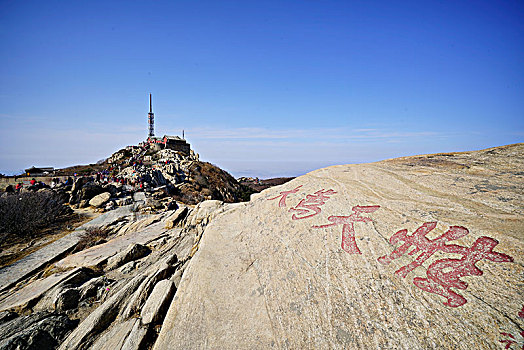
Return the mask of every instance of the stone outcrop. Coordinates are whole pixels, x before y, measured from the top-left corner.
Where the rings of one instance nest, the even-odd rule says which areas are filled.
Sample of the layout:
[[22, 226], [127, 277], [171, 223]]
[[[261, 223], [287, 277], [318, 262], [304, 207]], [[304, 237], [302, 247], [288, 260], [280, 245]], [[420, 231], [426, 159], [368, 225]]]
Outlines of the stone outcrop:
[[51, 314], [47, 312], [40, 312], [29, 315], [17, 317], [4, 323], [0, 323], [0, 349], [53, 349], [57, 347], [58, 343], [57, 339], [63, 338], [69, 331], [75, 327], [76, 322], [72, 321], [65, 315], [61, 315]]
[[252, 196], [249, 203], [226, 204], [216, 199], [155, 214], [147, 214], [148, 199], [142, 191], [134, 194], [135, 205], [109, 211], [83, 226], [110, 230], [106, 242], [62, 258], [49, 259], [46, 271], [26, 269], [23, 276], [6, 283], [0, 298], [0, 348], [31, 349], [38, 341], [43, 347], [66, 349], [229, 349], [260, 348], [305, 349], [486, 349], [519, 348], [523, 346], [524, 308], [522, 289], [524, 237], [523, 223], [524, 145], [520, 144], [474, 152], [405, 157], [371, 164], [345, 165], [321, 169]]
[[255, 196], [250, 202], [215, 218], [206, 228], [197, 251], [184, 274], [153, 349], [184, 348], [234, 348], [429, 349], [443, 348], [478, 349], [497, 349], [513, 343], [515, 348], [522, 346], [521, 332], [524, 326], [524, 300], [521, 286], [524, 258], [523, 190], [524, 186], [524, 144], [476, 152], [410, 157], [369, 164], [336, 166], [315, 171]]
[[141, 244], [131, 243], [125, 250], [115, 255], [108, 259], [106, 268], [107, 270], [118, 268], [126, 263], [143, 257], [150, 253], [152, 251], [148, 247]]
[[[188, 154], [170, 149], [164, 149], [158, 150], [147, 145], [128, 147], [118, 151], [108, 158], [107, 163], [113, 169], [118, 169], [116, 177], [135, 187], [153, 191], [161, 190], [178, 201], [193, 205], [205, 200], [214, 199], [229, 202], [235, 202], [242, 199], [247, 200], [249, 189], [239, 184], [231, 175], [212, 164], [200, 161], [198, 155], [192, 151]], [[172, 203], [168, 198], [148, 198], [147, 205], [155, 209], [159, 209]]]

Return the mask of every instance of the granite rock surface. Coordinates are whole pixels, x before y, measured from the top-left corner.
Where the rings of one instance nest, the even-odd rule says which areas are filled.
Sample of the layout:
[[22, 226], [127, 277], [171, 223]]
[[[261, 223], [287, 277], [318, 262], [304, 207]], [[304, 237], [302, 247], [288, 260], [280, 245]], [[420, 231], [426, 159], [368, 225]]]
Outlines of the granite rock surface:
[[176, 210], [148, 213], [146, 192], [134, 193], [135, 205], [114, 209], [83, 225], [81, 231], [91, 227], [110, 230], [106, 242], [64, 257], [81, 238], [81, 232], [64, 237], [0, 272], [0, 348], [31, 349], [40, 344], [42, 348], [79, 349], [506, 349], [521, 349], [524, 344], [524, 205], [524, 143], [474, 152], [427, 155], [399, 158], [370, 164], [344, 165], [320, 169], [252, 196], [250, 202], [230, 204], [211, 200]]
[[334, 166], [309, 173], [283, 185], [263, 191], [247, 203], [215, 217], [205, 228], [196, 253], [184, 273], [154, 346], [155, 350], [177, 348], [266, 349], [502, 349], [508, 344], [516, 349], [522, 347], [524, 323], [524, 220], [524, 143], [475, 152], [431, 155], [401, 158], [368, 164]]

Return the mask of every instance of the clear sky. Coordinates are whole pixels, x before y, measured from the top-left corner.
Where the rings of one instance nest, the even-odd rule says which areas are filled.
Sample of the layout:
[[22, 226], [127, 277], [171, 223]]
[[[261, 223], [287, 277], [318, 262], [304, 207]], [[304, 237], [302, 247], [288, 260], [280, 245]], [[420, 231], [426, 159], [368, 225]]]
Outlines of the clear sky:
[[229, 171], [235, 176], [295, 176], [327, 165], [367, 162], [408, 155], [479, 149], [524, 141], [524, 2], [520, 0], [496, 1], [323, 1], [319, 0], [209, 1], [0, 1], [0, 173], [13, 174], [33, 165], [61, 167], [97, 162], [126, 145], [136, 144], [147, 137], [148, 93], [152, 93], [157, 135], [184, 133], [200, 157]]

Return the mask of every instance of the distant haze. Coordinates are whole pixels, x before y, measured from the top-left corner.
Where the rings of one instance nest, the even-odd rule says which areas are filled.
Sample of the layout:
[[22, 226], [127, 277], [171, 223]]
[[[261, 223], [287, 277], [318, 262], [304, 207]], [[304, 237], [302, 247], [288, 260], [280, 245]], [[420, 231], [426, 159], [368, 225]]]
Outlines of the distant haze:
[[0, 173], [13, 174], [33, 165], [58, 167], [94, 163], [127, 145], [136, 144], [147, 137], [148, 93], [152, 93], [157, 135], [180, 135], [185, 130], [187, 140], [202, 159], [213, 163], [238, 176], [295, 176], [328, 165], [367, 162], [407, 155], [473, 150], [524, 141], [524, 3], [520, 1], [455, 2], [451, 1], [354, 2], [280, 1], [203, 1], [110, 1], [69, 2], [49, 1], [3, 1], [0, 11], [0, 76]]

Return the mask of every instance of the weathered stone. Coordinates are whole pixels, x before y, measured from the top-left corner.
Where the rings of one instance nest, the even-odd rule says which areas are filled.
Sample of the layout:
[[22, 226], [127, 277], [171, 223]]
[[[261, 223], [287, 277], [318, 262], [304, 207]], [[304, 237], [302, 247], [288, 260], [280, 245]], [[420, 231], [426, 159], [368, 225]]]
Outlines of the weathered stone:
[[203, 221], [212, 217], [214, 213], [218, 212], [224, 204], [223, 202], [216, 200], [206, 200], [206, 201], [199, 203], [191, 212], [187, 218], [187, 224], [194, 227], [201, 223]]
[[146, 245], [151, 249], [162, 249], [159, 247], [161, 247], [166, 244], [169, 240], [169, 236], [168, 235], [164, 235], [164, 236], [159, 237], [153, 241], [150, 242]]
[[89, 182], [84, 184], [78, 194], [79, 200], [85, 200], [89, 201], [94, 197], [104, 192], [105, 191], [101, 186], [96, 184], [93, 182]]
[[121, 228], [117, 231], [117, 236], [119, 236], [132, 232], [136, 232], [141, 230], [150, 225], [159, 221], [160, 221], [161, 217], [160, 215], [151, 215], [136, 221], [130, 222], [126, 224]]
[[122, 266], [119, 270], [122, 274], [128, 274], [132, 272], [136, 269], [137, 263], [136, 261], [130, 261]]
[[94, 207], [101, 207], [108, 202], [111, 196], [111, 193], [109, 192], [104, 192], [92, 198], [89, 202], [90, 205]]
[[72, 288], [66, 288], [58, 295], [55, 301], [55, 310], [60, 312], [76, 308], [78, 305], [80, 298], [80, 294], [78, 289]]
[[130, 261], [138, 259], [144, 257], [152, 251], [149, 248], [143, 245], [135, 243], [132, 243], [123, 251], [110, 258], [109, 259], [107, 264], [106, 269], [109, 270], [117, 268]]
[[163, 209], [164, 207], [164, 205], [162, 201], [157, 199], [149, 198], [148, 199], [146, 202], [146, 205], [154, 209]]
[[57, 347], [60, 342], [70, 330], [74, 328], [76, 322], [69, 320], [65, 315], [56, 315], [45, 312], [38, 312], [27, 316], [21, 316], [4, 323], [0, 325], [0, 349], [53, 349]]
[[8, 311], [1, 311], [0, 314], [0, 324], [4, 323], [18, 317], [18, 314], [14, 312]]
[[0, 301], [0, 310], [25, 309], [33, 307], [44, 294], [62, 282], [73, 276], [74, 276], [82, 271], [79, 267], [68, 271], [56, 273], [44, 279], [34, 281], [20, 290], [17, 291]]
[[185, 271], [191, 260], [189, 259], [188, 259], [182, 264], [183, 265], [178, 267], [178, 268], [170, 279], [174, 283], [176, 288], [178, 288], [179, 285], [184, 272], [186, 272]]
[[135, 192], [133, 195], [133, 200], [136, 202], [142, 202], [144, 205], [146, 201], [146, 196], [144, 192]]
[[180, 221], [184, 219], [188, 212], [188, 207], [184, 206], [179, 208], [172, 214], [165, 219], [165, 228], [167, 229], [171, 229], [175, 227]]
[[59, 348], [63, 350], [68, 349], [87, 349], [93, 341], [95, 336], [108, 326], [114, 320], [123, 301], [138, 287], [145, 277], [144, 275], [138, 275], [130, 281], [114, 295], [107, 300], [86, 318], [79, 325], [64, 341]]
[[141, 310], [152, 290], [158, 281], [168, 278], [174, 270], [173, 266], [164, 261], [160, 261], [160, 262], [150, 267], [146, 273], [147, 276], [139, 287], [132, 296], [125, 307], [120, 311], [119, 317], [126, 319]]
[[520, 333], [524, 327], [522, 285], [524, 270], [524, 176], [524, 144], [476, 152], [410, 157], [369, 164], [335, 166], [318, 170], [253, 196], [251, 202], [216, 216], [206, 228], [198, 249], [184, 274], [153, 349], [217, 348], [356, 349], [498, 349], [504, 347], [504, 341], [516, 341], [515, 348], [522, 346]]
[[92, 227], [107, 227], [112, 226], [119, 222], [127, 220], [132, 213], [132, 205], [129, 205], [121, 207], [101, 215], [87, 223], [82, 226], [83, 228]]
[[104, 276], [98, 276], [100, 277], [93, 278], [88, 281], [82, 285], [79, 289], [80, 295], [80, 300], [82, 300], [93, 297], [96, 297], [99, 292], [104, 289], [112, 283]]
[[[82, 238], [85, 228], [90, 227], [97, 227], [113, 225], [117, 222], [125, 219], [131, 212], [131, 206], [125, 206], [101, 215], [81, 226], [71, 233], [49, 244], [35, 252], [6, 267], [0, 269], [0, 292], [7, 289], [27, 276], [30, 275], [58, 257], [61, 256], [75, 247]], [[144, 239], [146, 244], [149, 240]]]
[[177, 203], [175, 202], [177, 201], [168, 201], [165, 205], [165, 210], [175, 210], [179, 208]]
[[105, 206], [105, 210], [113, 210], [115, 207], [115, 202], [113, 201], [109, 201]]
[[131, 197], [124, 197], [126, 198], [121, 198], [116, 200], [115, 202], [117, 206], [122, 206], [132, 204], [133, 200]]
[[162, 319], [166, 310], [166, 308], [169, 304], [174, 293], [175, 287], [172, 281], [168, 280], [160, 280], [155, 286], [153, 290], [147, 300], [141, 312], [141, 318], [142, 324], [146, 324], [154, 323]]
[[95, 342], [90, 348], [90, 350], [120, 350], [124, 344], [127, 338], [133, 327], [138, 320], [133, 318], [132, 318], [112, 326], [110, 330], [99, 337]]
[[122, 347], [122, 350], [139, 350], [144, 348], [146, 338], [148, 330], [148, 327], [141, 324], [141, 323], [138, 319], [134, 325], [131, 331], [125, 341]]
[[[33, 311], [63, 311], [76, 308], [79, 300], [79, 292], [75, 289], [91, 278], [91, 270], [83, 268], [72, 270], [73, 271], [77, 271], [65, 278], [55, 285], [52, 288], [45, 292], [35, 305], [31, 307]], [[30, 284], [24, 288], [30, 288], [31, 284]]]
[[179, 269], [180, 270], [176, 270], [176, 271], [170, 279], [174, 284], [177, 289], [179, 285], [183, 274], [183, 270]]
[[85, 182], [86, 178], [82, 177], [80, 177], [75, 180], [71, 190], [73, 194], [75, 194], [80, 191], [80, 190], [86, 181]]
[[[135, 232], [114, 238], [106, 243], [95, 246], [71, 255], [63, 259], [56, 264], [57, 267], [63, 268], [75, 266], [82, 266], [89, 267], [100, 266], [104, 263], [111, 257], [120, 252], [126, 249], [129, 245], [133, 243], [145, 245], [154, 240], [165, 233], [162, 222], [158, 222], [145, 228], [139, 232]], [[107, 213], [109, 214], [125, 207], [123, 207]]]

